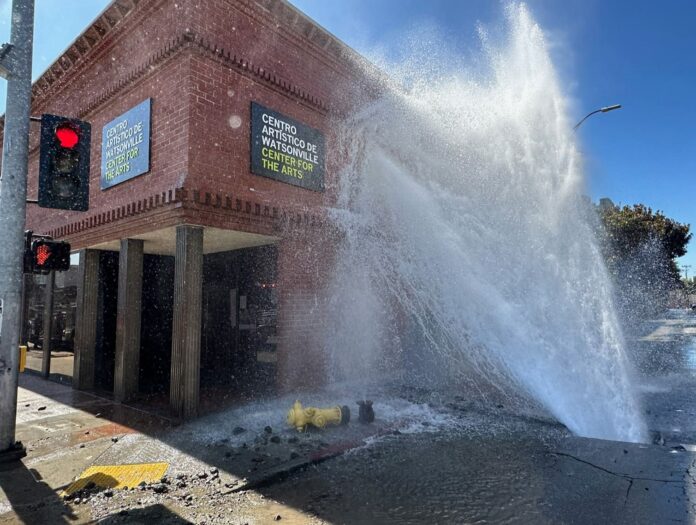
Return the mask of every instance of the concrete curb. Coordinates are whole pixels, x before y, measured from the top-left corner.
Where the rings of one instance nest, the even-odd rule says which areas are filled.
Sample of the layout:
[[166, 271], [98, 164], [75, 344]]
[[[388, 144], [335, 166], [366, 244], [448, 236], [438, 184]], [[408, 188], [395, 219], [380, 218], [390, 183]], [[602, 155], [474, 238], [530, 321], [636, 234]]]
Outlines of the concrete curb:
[[380, 437], [391, 434], [395, 432], [395, 428], [381, 428], [378, 432], [368, 437], [359, 439], [342, 441], [337, 442], [320, 450], [311, 453], [304, 457], [297, 458], [283, 463], [266, 471], [258, 473], [248, 478], [240, 484], [231, 489], [228, 493], [235, 493], [267, 486], [287, 478], [289, 475], [325, 461], [339, 456], [349, 451], [365, 445], [367, 439], [371, 437]]

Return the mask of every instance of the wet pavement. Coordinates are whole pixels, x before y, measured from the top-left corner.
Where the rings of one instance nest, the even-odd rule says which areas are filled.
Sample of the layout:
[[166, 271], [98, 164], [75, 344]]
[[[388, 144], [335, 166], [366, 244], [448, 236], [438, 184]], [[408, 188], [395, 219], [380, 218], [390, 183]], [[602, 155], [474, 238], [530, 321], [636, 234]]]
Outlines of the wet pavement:
[[693, 512], [690, 494], [696, 487], [690, 473], [694, 468], [694, 454], [650, 445], [639, 445], [548, 435], [547, 429], [538, 428], [536, 434], [501, 436], [472, 435], [467, 433], [412, 434], [386, 440], [373, 447], [356, 451], [268, 488], [267, 497], [315, 515], [330, 523], [354, 524], [495, 523], [622, 523], [632, 524], [689, 523]]
[[[284, 417], [294, 398], [257, 401], [209, 415], [181, 427], [173, 420], [30, 375], [22, 375], [19, 399], [17, 437], [27, 445], [27, 458], [0, 472], [0, 523], [277, 523], [529, 523], [692, 523], [696, 514], [696, 421], [696, 404], [691, 393], [696, 385], [696, 314], [676, 310], [661, 320], [653, 321], [630, 343], [646, 418], [656, 444], [623, 443], [573, 437], [562, 425], [543, 417], [522, 416], [499, 405], [491, 411], [481, 410], [456, 396], [444, 397], [416, 389], [402, 390], [400, 398], [386, 391], [375, 396], [376, 422], [370, 426], [357, 423], [357, 406], [350, 391], [335, 390], [301, 397], [306, 405], [348, 404], [354, 411], [351, 425], [300, 434], [285, 424]], [[90, 489], [65, 498], [62, 491], [89, 466], [161, 462], [169, 464], [164, 479], [123, 490]]]
[[536, 419], [478, 414], [480, 419], [476, 425], [463, 424], [443, 430], [383, 437], [372, 444], [269, 487], [264, 495], [332, 523], [358, 524], [365, 523], [609, 523], [644, 524], [696, 522], [696, 398], [692, 395], [696, 386], [696, 315], [690, 311], [674, 311], [645, 325], [643, 332], [628, 341], [636, 369], [635, 379], [653, 444], [624, 443], [574, 437], [560, 426]]
[[629, 344], [637, 371], [636, 383], [642, 398], [646, 420], [650, 429], [655, 433], [659, 432], [666, 443], [696, 443], [696, 396], [693, 395], [696, 390], [696, 312], [689, 310], [672, 310], [663, 318], [646, 323], [643, 333], [634, 338]]

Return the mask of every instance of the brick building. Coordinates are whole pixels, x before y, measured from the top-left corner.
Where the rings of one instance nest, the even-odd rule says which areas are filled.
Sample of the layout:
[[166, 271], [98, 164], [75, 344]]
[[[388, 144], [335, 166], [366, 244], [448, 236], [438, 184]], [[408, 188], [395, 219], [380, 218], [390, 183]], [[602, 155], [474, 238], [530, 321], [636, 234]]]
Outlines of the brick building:
[[[86, 213], [27, 206], [27, 228], [70, 242], [80, 258], [74, 274], [73, 307], [63, 306], [60, 340], [74, 347], [73, 387], [111, 391], [122, 402], [146, 393], [167, 394], [173, 411], [186, 418], [197, 415], [201, 388], [226, 388], [244, 396], [270, 389], [288, 389], [313, 381], [321, 373], [322, 351], [314, 335], [322, 314], [316, 307], [317, 295], [331, 268], [333, 237], [324, 219], [326, 207], [335, 203], [340, 157], [331, 125], [377, 91], [379, 75], [364, 60], [284, 0], [115, 0], [33, 85], [32, 116], [46, 113], [74, 117], [92, 123], [90, 206]], [[28, 198], [35, 198], [38, 190], [38, 124], [30, 142]], [[50, 348], [55, 326], [55, 301], [45, 301], [44, 346]], [[50, 297], [52, 284], [42, 296]]]

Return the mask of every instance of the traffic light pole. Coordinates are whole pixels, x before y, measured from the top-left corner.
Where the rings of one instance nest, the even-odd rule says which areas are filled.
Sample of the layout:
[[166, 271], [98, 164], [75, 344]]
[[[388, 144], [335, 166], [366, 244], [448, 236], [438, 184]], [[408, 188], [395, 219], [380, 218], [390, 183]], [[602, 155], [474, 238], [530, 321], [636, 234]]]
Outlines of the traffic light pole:
[[13, 0], [12, 11], [11, 42], [0, 50], [0, 74], [8, 80], [0, 184], [0, 274], [0, 300], [2, 304], [2, 322], [0, 333], [0, 453], [13, 450], [15, 446], [15, 433], [19, 360], [18, 345], [20, 334], [21, 302], [24, 244], [24, 236], [31, 95], [31, 76], [34, 12], [34, 0]]

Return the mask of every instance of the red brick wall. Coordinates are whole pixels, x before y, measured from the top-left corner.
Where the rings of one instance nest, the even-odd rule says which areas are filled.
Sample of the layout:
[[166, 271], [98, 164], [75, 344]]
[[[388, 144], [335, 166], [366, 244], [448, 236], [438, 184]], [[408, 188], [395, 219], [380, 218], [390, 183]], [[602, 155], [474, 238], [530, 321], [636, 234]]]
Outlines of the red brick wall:
[[[347, 112], [364, 97], [366, 78], [350, 61], [338, 59], [326, 52], [332, 39], [282, 1], [272, 0], [209, 0], [199, 9], [192, 12], [190, 27], [194, 34], [204, 35], [209, 45], [249, 62], [252, 72], [258, 68], [278, 82], [265, 82], [256, 74], [224, 64], [208, 52], [193, 58], [192, 133], [203, 140], [192, 139], [190, 183], [207, 191], [241, 193], [244, 198], [255, 197], [263, 202], [272, 202], [280, 206], [317, 209], [312, 213], [321, 213], [321, 207], [335, 203], [337, 160], [333, 154], [337, 149], [330, 132], [332, 120]], [[252, 174], [249, 169], [250, 159], [250, 104], [252, 100], [324, 132], [327, 140], [326, 193], [317, 193]], [[319, 104], [312, 104], [291, 96], [281, 87], [287, 84], [319, 100]], [[230, 128], [229, 121], [232, 116], [241, 117], [241, 127], [234, 129]], [[279, 24], [278, 20], [288, 20], [287, 26]]]
[[[192, 0], [144, 0], [124, 15], [115, 3], [35, 85], [34, 114], [45, 112], [75, 116], [92, 122], [92, 147], [90, 211], [85, 213], [39, 210], [32, 206], [28, 214], [28, 225], [37, 231], [74, 231], [67, 226], [83, 219], [94, 217], [147, 196], [181, 187], [225, 195], [276, 208], [292, 208], [320, 215], [324, 206], [334, 203], [337, 159], [333, 155], [329, 121], [348, 111], [365, 92], [369, 83], [354, 64], [355, 56], [281, 0], [209, 0], [203, 3]], [[251, 174], [249, 170], [249, 116], [251, 99], [325, 132], [327, 139], [326, 193], [316, 193]], [[102, 126], [149, 96], [153, 98], [151, 172], [103, 192], [99, 186]], [[37, 190], [37, 133], [33, 133], [28, 196], [35, 197]], [[129, 235], [108, 220], [101, 237]], [[81, 55], [77, 51], [102, 34], [101, 39]], [[231, 116], [241, 117], [241, 126], [233, 129], [229, 124]]]
[[[190, 169], [188, 183], [205, 191], [234, 194], [283, 207], [313, 209], [331, 204], [334, 200], [335, 170], [327, 169], [325, 179], [327, 191], [323, 193], [308, 190], [250, 173], [250, 113], [252, 100], [324, 132], [325, 136], [329, 139], [327, 116], [301, 105], [283, 95], [232, 70], [222, 68], [209, 57], [195, 54], [192, 59], [192, 115], [190, 148]], [[231, 119], [239, 119], [240, 126], [233, 129], [230, 124]], [[332, 151], [333, 145], [327, 141], [327, 151]]]
[[[43, 232], [102, 210], [106, 210], [130, 203], [142, 196], [151, 195], [184, 185], [186, 175], [188, 171], [188, 131], [190, 118], [189, 103], [190, 54], [181, 54], [175, 60], [171, 60], [157, 67], [156, 71], [131, 89], [120, 93], [109, 102], [85, 117], [92, 124], [92, 144], [90, 162], [90, 211], [85, 213], [43, 209], [33, 205], [28, 206], [28, 225], [37, 232]], [[151, 123], [151, 154], [150, 171], [130, 181], [102, 191], [100, 186], [102, 129], [105, 124], [144, 100], [149, 96], [153, 96]], [[38, 149], [34, 149], [30, 158], [28, 186], [28, 196], [35, 197], [38, 192]]]
[[203, 35], [215, 45], [229, 50], [256, 65], [329, 103], [333, 110], [337, 111], [350, 106], [352, 96], [360, 92], [366, 79], [352, 64], [353, 60], [359, 60], [358, 55], [342, 45], [285, 2], [277, 0], [208, 0], [197, 9], [192, 10], [189, 26], [194, 33]]
[[279, 313], [278, 324], [279, 343], [278, 350], [278, 387], [281, 392], [291, 392], [301, 389], [312, 389], [325, 383], [327, 379], [327, 352], [325, 346], [327, 324], [324, 288], [328, 285], [336, 254], [335, 246], [337, 239], [330, 234], [329, 230], [318, 229], [284, 237], [279, 244], [278, 260]]
[[[45, 76], [54, 79], [48, 88], [44, 77], [36, 82], [32, 114], [51, 113], [81, 118], [92, 123], [92, 140], [90, 174], [90, 210], [85, 213], [41, 209], [34, 205], [28, 205], [27, 226], [38, 232], [44, 232], [131, 202], [144, 195], [150, 195], [183, 185], [187, 171], [187, 145], [188, 139], [190, 72], [190, 55], [181, 44], [168, 57], [162, 54], [185, 29], [186, 9], [181, 2], [155, 0], [143, 2], [129, 13], [70, 68], [59, 76], [51, 71], [63, 71], [53, 66]], [[149, 173], [105, 191], [100, 189], [102, 126], [148, 97], [153, 97], [152, 115], [151, 169]], [[28, 196], [34, 199], [38, 191], [38, 124], [33, 124], [28, 181]], [[108, 22], [101, 20], [96, 24], [108, 28]], [[84, 34], [95, 36], [93, 29]]]
[[[322, 324], [319, 292], [329, 276], [336, 242], [322, 228], [307, 226], [336, 201], [337, 173], [341, 162], [331, 125], [377, 89], [372, 73], [366, 75], [357, 65], [358, 57], [281, 0], [142, 0], [128, 11], [115, 3], [35, 85], [33, 115], [48, 112], [81, 118], [92, 123], [90, 210], [86, 213], [46, 210], [29, 204], [26, 224], [38, 233], [58, 232], [80, 248], [176, 223], [191, 223], [281, 236], [279, 261], [281, 374], [284, 386], [311, 385], [323, 377], [324, 363], [317, 327]], [[324, 132], [327, 141], [326, 192], [314, 192], [250, 173], [250, 105], [252, 100]], [[102, 126], [148, 97], [152, 98], [151, 159], [150, 172], [104, 191], [100, 187]], [[38, 188], [38, 125], [34, 125], [29, 173], [28, 196], [35, 199]], [[168, 194], [154, 209], [148, 198]], [[240, 117], [240, 127], [230, 126], [231, 117]]]

